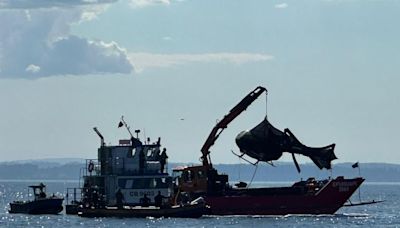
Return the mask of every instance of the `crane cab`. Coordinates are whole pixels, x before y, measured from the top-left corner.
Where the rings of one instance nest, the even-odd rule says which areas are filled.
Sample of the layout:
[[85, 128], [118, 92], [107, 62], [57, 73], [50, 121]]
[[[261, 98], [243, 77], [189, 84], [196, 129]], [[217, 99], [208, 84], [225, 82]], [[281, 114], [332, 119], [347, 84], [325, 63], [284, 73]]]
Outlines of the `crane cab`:
[[173, 175], [175, 178], [175, 184], [177, 185], [179, 193], [187, 193], [192, 199], [199, 196], [212, 195], [217, 195], [221, 193], [224, 189], [228, 187], [228, 175], [222, 174], [218, 174], [216, 170], [209, 166], [192, 166], [190, 167], [180, 167], [173, 169]]

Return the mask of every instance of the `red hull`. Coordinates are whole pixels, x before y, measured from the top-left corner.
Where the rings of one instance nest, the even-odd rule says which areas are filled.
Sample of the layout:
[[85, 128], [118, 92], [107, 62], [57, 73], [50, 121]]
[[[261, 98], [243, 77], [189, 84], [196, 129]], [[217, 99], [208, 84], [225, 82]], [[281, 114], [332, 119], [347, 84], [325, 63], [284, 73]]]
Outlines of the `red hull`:
[[363, 182], [364, 178], [345, 179], [339, 177], [329, 181], [323, 185], [310, 191], [308, 185], [298, 186], [294, 185], [290, 187], [280, 188], [262, 188], [254, 189], [234, 190], [222, 196], [206, 196], [206, 202], [211, 208], [211, 214], [216, 215], [276, 215], [299, 214], [334, 214], [338, 209], [342, 207], [345, 203]]

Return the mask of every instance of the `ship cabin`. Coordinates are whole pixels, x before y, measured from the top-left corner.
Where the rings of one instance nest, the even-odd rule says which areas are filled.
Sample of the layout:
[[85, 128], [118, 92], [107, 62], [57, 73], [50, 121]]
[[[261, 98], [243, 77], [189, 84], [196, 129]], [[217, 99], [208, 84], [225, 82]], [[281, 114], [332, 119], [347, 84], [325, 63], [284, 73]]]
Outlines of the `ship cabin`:
[[[47, 197], [46, 192], [46, 185], [45, 185], [42, 183], [38, 184], [40, 185], [33, 185], [29, 186], [33, 191], [34, 198], [35, 202], [36, 200], [45, 199]], [[54, 197], [54, 194], [53, 195]]]
[[122, 192], [122, 200], [124, 205], [134, 206], [141, 205], [141, 199], [145, 196], [150, 199], [150, 205], [154, 205], [154, 198], [159, 192], [166, 198], [171, 197], [173, 193], [173, 187], [172, 178], [167, 171], [167, 157], [165, 148], [161, 152], [160, 138], [155, 143], [150, 143], [149, 137], [146, 143], [142, 143], [138, 138], [132, 137], [131, 139], [120, 140], [118, 145], [105, 145], [103, 139], [98, 152], [98, 159], [90, 159], [86, 160], [86, 167], [83, 171], [83, 184], [81, 190], [82, 191], [80, 200], [83, 205], [92, 205], [96, 207], [100, 206], [113, 206], [117, 205], [117, 199]]

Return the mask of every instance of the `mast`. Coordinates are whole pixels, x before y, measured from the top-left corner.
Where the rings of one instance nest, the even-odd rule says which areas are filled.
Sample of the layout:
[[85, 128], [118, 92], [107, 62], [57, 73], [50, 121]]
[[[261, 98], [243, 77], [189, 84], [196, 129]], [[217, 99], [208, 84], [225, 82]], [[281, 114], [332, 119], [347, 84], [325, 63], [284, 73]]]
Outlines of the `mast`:
[[[124, 125], [130, 135], [132, 139], [133, 138], [134, 138], [133, 134], [131, 133], [130, 128], [127, 124], [124, 119], [124, 116], [121, 116], [121, 121], [118, 127], [121, 127], [121, 123], [123, 127]], [[135, 132], [137, 133], [136, 130]]]

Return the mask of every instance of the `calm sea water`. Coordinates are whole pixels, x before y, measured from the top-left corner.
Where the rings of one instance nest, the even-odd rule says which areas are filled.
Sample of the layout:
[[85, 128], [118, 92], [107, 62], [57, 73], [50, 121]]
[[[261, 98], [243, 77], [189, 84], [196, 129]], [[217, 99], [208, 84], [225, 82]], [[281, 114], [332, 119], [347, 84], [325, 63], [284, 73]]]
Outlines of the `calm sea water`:
[[[333, 227], [400, 227], [400, 183], [364, 183], [361, 190], [361, 196], [363, 200], [385, 200], [385, 202], [377, 204], [354, 207], [346, 207], [339, 210], [335, 215], [325, 216], [220, 216], [203, 217], [199, 219], [188, 219], [166, 218], [157, 219], [151, 218], [141, 219], [131, 218], [127, 219], [111, 218], [106, 218], [92, 219], [62, 214], [58, 215], [34, 215], [8, 214], [8, 202], [15, 200], [26, 199], [27, 193], [27, 186], [31, 184], [36, 184], [39, 182], [25, 181], [0, 181], [0, 227], [92, 227], [190, 227], [289, 227], [320, 227], [324, 226]], [[55, 192], [62, 195], [67, 187], [74, 187], [78, 184], [75, 182], [51, 181], [46, 181], [48, 193]], [[358, 192], [351, 198], [354, 203], [358, 201]], [[258, 183], [255, 185], [271, 185], [271, 183]]]

